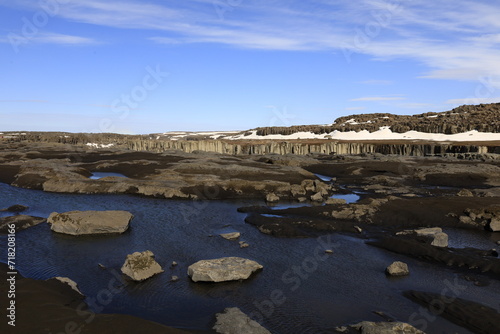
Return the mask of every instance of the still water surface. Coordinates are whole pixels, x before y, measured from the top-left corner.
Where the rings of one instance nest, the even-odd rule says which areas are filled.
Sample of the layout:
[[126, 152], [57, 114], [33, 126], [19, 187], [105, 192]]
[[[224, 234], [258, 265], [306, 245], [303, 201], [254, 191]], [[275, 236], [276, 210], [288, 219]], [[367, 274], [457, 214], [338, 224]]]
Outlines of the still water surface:
[[[46, 279], [56, 276], [66, 276], [77, 282], [80, 289], [88, 298], [105, 300], [105, 305], [97, 303], [95, 309], [104, 313], [123, 313], [135, 315], [171, 326], [195, 330], [210, 330], [215, 320], [214, 315], [227, 307], [235, 306], [252, 315], [274, 333], [331, 333], [336, 326], [363, 320], [382, 321], [373, 311], [381, 311], [405, 322], [421, 308], [401, 295], [402, 291], [411, 289], [440, 292], [448, 281], [452, 282], [461, 275], [447, 268], [432, 265], [366, 245], [362, 240], [348, 235], [334, 234], [318, 239], [291, 239], [271, 237], [244, 223], [245, 214], [236, 212], [238, 207], [264, 204], [257, 201], [210, 201], [200, 202], [154, 199], [122, 195], [79, 195], [59, 194], [16, 188], [0, 183], [0, 208], [20, 203], [31, 207], [26, 214], [47, 217], [50, 213], [77, 210], [127, 210], [134, 214], [130, 230], [118, 236], [76, 237], [53, 233], [45, 223], [17, 233], [17, 255], [18, 269], [24, 276], [39, 279]], [[247, 281], [212, 284], [191, 282], [186, 273], [189, 265], [199, 260], [225, 256], [239, 256], [256, 260], [265, 268]], [[127, 254], [150, 249], [166, 271], [142, 283], [130, 282], [118, 274], [123, 291], [110, 297], [102, 292], [115, 277], [112, 271], [119, 272]], [[478, 287], [459, 278], [461, 284], [468, 286], [459, 297], [496, 307], [500, 298], [500, 284], [495, 280], [487, 287]], [[395, 260], [408, 262], [411, 272], [410, 276], [392, 280], [385, 276], [384, 269]], [[439, 317], [428, 324], [427, 333], [469, 333]], [[242, 233], [241, 240], [248, 242], [250, 247], [241, 249], [237, 241], [228, 241], [217, 235], [226, 231], [238, 231]], [[0, 236], [2, 260], [5, 258], [5, 236]], [[179, 282], [170, 282], [172, 274], [181, 277]], [[331, 256], [323, 253], [328, 247], [335, 251]], [[171, 261], [176, 261], [179, 265], [171, 269]], [[485, 243], [484, 249], [494, 247]]]

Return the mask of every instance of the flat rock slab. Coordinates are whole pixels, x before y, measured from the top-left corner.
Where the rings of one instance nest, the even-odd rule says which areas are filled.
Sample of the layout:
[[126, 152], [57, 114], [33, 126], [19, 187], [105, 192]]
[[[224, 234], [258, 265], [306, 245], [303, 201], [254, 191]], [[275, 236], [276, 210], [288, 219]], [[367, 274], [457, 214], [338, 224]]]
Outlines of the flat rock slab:
[[136, 281], [141, 281], [149, 278], [159, 273], [163, 272], [163, 270], [159, 264], [154, 260], [154, 255], [150, 250], [142, 252], [135, 252], [132, 254], [127, 255], [127, 257], [121, 269], [122, 273], [128, 276], [132, 279]]
[[246, 279], [254, 272], [264, 267], [255, 261], [237, 257], [225, 257], [220, 259], [202, 260], [197, 262], [188, 267], [188, 274], [194, 282], [220, 282]]
[[411, 230], [407, 230], [396, 233], [396, 235], [409, 235], [413, 234], [418, 237], [422, 237], [426, 239], [431, 245], [438, 247], [448, 247], [448, 235], [442, 231], [442, 229], [438, 227], [432, 228], [423, 228]]
[[404, 334], [426, 334], [421, 331], [407, 323], [399, 322], [374, 322], [364, 321], [357, 324], [351, 326], [359, 331], [363, 334], [391, 334], [395, 333]]
[[219, 235], [225, 239], [230, 240], [234, 240], [238, 239], [241, 235], [241, 233], [239, 232], [232, 232], [228, 233], [224, 233]]
[[45, 218], [37, 217], [26, 215], [14, 215], [16, 216], [11, 216], [0, 218], [0, 233], [8, 233], [9, 229], [9, 225], [14, 224], [14, 230], [19, 231], [44, 222], [47, 220]]
[[69, 212], [63, 213], [52, 212], [47, 221], [51, 226], [52, 231], [65, 234], [74, 235], [110, 234], [117, 233], [122, 233], [126, 231], [133, 216], [132, 214], [126, 211], [73, 211]]
[[217, 333], [224, 334], [237, 334], [241, 333], [250, 334], [271, 334], [268, 330], [263, 327], [258, 323], [250, 318], [238, 308], [234, 307], [225, 309], [223, 313], [216, 314], [216, 318], [217, 320], [215, 325], [213, 328]]

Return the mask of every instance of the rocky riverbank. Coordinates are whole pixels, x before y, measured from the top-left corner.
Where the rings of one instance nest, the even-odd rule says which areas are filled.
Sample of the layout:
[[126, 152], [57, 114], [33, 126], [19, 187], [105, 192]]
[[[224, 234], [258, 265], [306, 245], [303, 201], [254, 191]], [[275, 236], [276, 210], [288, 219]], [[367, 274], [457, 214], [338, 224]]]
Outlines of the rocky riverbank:
[[[42, 190], [48, 192], [91, 194], [129, 194], [170, 199], [214, 200], [223, 199], [254, 199], [258, 206], [240, 208], [239, 211], [247, 214], [245, 221], [258, 229], [261, 233], [277, 237], [316, 237], [325, 234], [342, 234], [365, 241], [369, 246], [413, 259], [443, 270], [454, 270], [463, 279], [472, 280], [479, 286], [486, 286], [500, 274], [500, 262], [497, 249], [457, 248], [448, 246], [448, 239], [454, 240], [445, 233], [448, 228], [483, 233], [496, 242], [500, 242], [498, 222], [500, 217], [500, 162], [496, 160], [465, 160], [448, 157], [415, 157], [377, 154], [339, 155], [312, 154], [308, 155], [238, 155], [201, 152], [167, 151], [161, 153], [139, 152], [117, 148], [94, 149], [77, 145], [44, 143], [2, 142], [0, 149], [0, 181], [18, 187]], [[471, 304], [463, 310], [468, 323], [479, 321], [480, 315], [475, 314], [477, 307]], [[352, 204], [333, 197], [346, 194], [355, 194], [361, 198]], [[420, 292], [409, 294], [420, 303], [429, 303], [429, 295]], [[90, 178], [96, 173], [118, 173], [123, 176], [107, 176], [97, 179]], [[462, 326], [450, 305], [449, 317], [458, 325]], [[28, 290], [40, 283], [26, 282]], [[23, 227], [43, 222], [45, 217], [31, 223]], [[468, 304], [467, 300], [456, 300], [460, 305]], [[10, 219], [22, 219], [13, 214]], [[123, 225], [128, 226], [129, 216]], [[44, 298], [55, 298], [48, 294]]]
[[[0, 143], [42, 143], [76, 145], [80, 150], [89, 149], [123, 149], [142, 152], [167, 153], [173, 150], [187, 153], [200, 152], [209, 152], [230, 155], [264, 155], [269, 154], [288, 155], [332, 154], [341, 155], [374, 154], [388, 154], [408, 156], [428, 156], [453, 157], [467, 160], [500, 159], [500, 124], [498, 114], [500, 110], [500, 103], [483, 105], [464, 106], [443, 112], [431, 112], [417, 115], [369, 114], [351, 115], [338, 118], [330, 125], [305, 125], [285, 127], [265, 127], [242, 131], [220, 132], [172, 132], [141, 135], [127, 135], [104, 133], [98, 134], [51, 132], [12, 132], [0, 133]], [[386, 132], [374, 136], [381, 129]]]
[[[132, 316], [119, 314], [97, 314], [90, 310], [82, 295], [75, 291], [67, 284], [55, 279], [42, 281], [25, 278], [18, 274], [16, 278], [16, 327], [9, 326], [4, 318], [0, 323], [0, 332], [5, 333], [98, 333], [102, 334], [121, 333], [152, 333], [175, 334], [190, 333], [172, 328]], [[1, 291], [7, 291], [9, 282], [2, 278], [0, 282]], [[0, 263], [0, 272], [9, 272], [7, 265]], [[6, 296], [2, 296], [2, 308], [6, 309]]]

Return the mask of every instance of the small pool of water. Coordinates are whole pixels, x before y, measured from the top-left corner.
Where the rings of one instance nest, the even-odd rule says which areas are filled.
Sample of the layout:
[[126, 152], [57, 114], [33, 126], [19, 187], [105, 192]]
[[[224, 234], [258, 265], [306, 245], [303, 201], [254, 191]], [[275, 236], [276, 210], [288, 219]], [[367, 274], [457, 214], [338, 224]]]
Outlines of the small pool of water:
[[323, 175], [319, 174], [315, 174], [319, 179], [325, 182], [332, 182], [332, 177], [330, 176]]
[[360, 198], [360, 196], [356, 194], [352, 193], [353, 194], [336, 194], [330, 197], [333, 198], [344, 199], [348, 203], [353, 203], [357, 202]]
[[500, 246], [495, 243], [500, 240], [500, 236], [498, 233], [483, 231], [468, 230], [460, 229], [446, 228], [442, 231], [448, 234], [449, 242], [449, 247], [456, 248], [473, 248], [485, 250], [489, 250], [493, 248], [499, 249]]
[[301, 207], [314, 205], [314, 203], [308, 203], [290, 202], [281, 202], [283, 203], [272, 204], [268, 204], [268, 206], [274, 210], [279, 210], [291, 208]]
[[[246, 214], [237, 212], [237, 208], [262, 203], [249, 200], [225, 201], [206, 201], [170, 200], [122, 195], [86, 195], [50, 193], [13, 187], [0, 183], [0, 208], [19, 203], [30, 207], [25, 214], [46, 217], [52, 212], [65, 212], [75, 210], [126, 210], [134, 215], [129, 231], [119, 235], [77, 237], [53, 233], [46, 222], [16, 233], [16, 267], [24, 276], [36, 279], [46, 279], [56, 276], [65, 276], [75, 280], [89, 301], [97, 298], [117, 273], [123, 290], [112, 297], [106, 305], [97, 303], [95, 312], [128, 314], [187, 330], [210, 332], [216, 319], [213, 315], [228, 307], [237, 307], [261, 322], [270, 332], [279, 334], [332, 333], [336, 326], [363, 320], [376, 321], [382, 320], [372, 311], [382, 311], [401, 321], [410, 322], [421, 307], [400, 294], [403, 290], [420, 290], [439, 293], [459, 277], [453, 270], [393, 253], [368, 245], [362, 239], [335, 233], [317, 238], [277, 238], [262, 233], [256, 228], [244, 222]], [[200, 260], [227, 256], [238, 256], [257, 261], [265, 268], [247, 280], [212, 284], [193, 283], [187, 274], [188, 266]], [[141, 283], [132, 283], [119, 274], [126, 256], [132, 252], [151, 250], [165, 272]], [[461, 279], [458, 284], [468, 287], [460, 293], [460, 298], [468, 299], [496, 308], [500, 299], [500, 282], [493, 279], [488, 287], [480, 287]], [[435, 317], [424, 331], [429, 334], [454, 333], [471, 333], [439, 317]], [[388, 279], [384, 272], [387, 265], [400, 259], [411, 267], [411, 275], [397, 280]], [[241, 231], [241, 239], [247, 241], [251, 247], [240, 248], [239, 244], [215, 236], [221, 232]], [[0, 235], [0, 254], [6, 254], [6, 235]], [[279, 304], [273, 302], [277, 291], [282, 297]], [[170, 281], [172, 274], [181, 278], [175, 283]], [[324, 249], [334, 249], [334, 254], [324, 254]], [[450, 232], [450, 241], [460, 240]], [[484, 248], [493, 248], [489, 242]], [[172, 261], [179, 264], [171, 268]], [[473, 234], [463, 234], [464, 239]]]
[[110, 176], [117, 177], [122, 177], [126, 178], [126, 176], [120, 173], [106, 172], [94, 172], [93, 172], [91, 177], [90, 175], [90, 179], [94, 179], [95, 180]]

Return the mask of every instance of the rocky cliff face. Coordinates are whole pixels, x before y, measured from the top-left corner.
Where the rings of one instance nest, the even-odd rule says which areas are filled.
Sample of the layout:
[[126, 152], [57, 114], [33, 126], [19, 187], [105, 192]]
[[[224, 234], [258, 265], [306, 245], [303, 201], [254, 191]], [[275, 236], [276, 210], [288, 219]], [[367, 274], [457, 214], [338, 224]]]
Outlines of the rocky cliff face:
[[334, 154], [353, 155], [367, 153], [373, 153], [418, 156], [436, 155], [440, 156], [453, 155], [461, 155], [465, 157], [473, 157], [481, 155], [487, 156], [500, 153], [500, 147], [493, 145], [476, 145], [428, 143], [411, 143], [383, 142], [379, 143], [371, 142], [343, 142], [322, 140], [310, 141], [305, 140], [283, 141], [249, 141], [211, 140], [189, 141], [164, 141], [139, 139], [127, 142], [127, 147], [132, 150], [140, 151], [163, 152], [170, 150], [180, 150], [189, 153], [199, 151], [204, 151], [235, 155], [242, 154], [256, 155], [275, 154], [283, 155], [288, 154], [302, 155], [313, 154]]
[[[243, 131], [214, 135], [210, 133], [195, 133], [188, 135], [181, 133], [138, 135], [66, 133], [50, 132], [7, 133], [0, 135], [0, 142], [38, 142], [80, 145], [86, 148], [110, 148], [127, 149], [135, 151], [163, 152], [171, 150], [177, 150], [189, 153], [199, 151], [236, 155], [292, 154], [296, 155], [319, 154], [344, 154], [351, 155], [367, 153], [376, 153], [415, 156], [437, 155], [442, 156], [450, 155], [465, 158], [498, 158], [500, 153], [500, 142], [478, 143], [450, 143], [384, 140], [362, 141], [337, 141], [325, 139], [280, 140], [258, 139], [246, 140], [242, 135], [251, 131]], [[412, 130], [422, 132], [452, 134], [475, 130], [482, 132], [500, 132], [500, 103], [487, 105], [463, 106], [446, 112], [415, 115], [370, 114], [352, 115], [339, 118], [331, 125], [310, 125], [286, 127], [270, 127], [254, 129], [257, 135], [263, 136], [272, 134], [289, 135], [297, 132], [308, 131], [318, 134], [326, 134], [335, 131], [356, 131], [367, 130], [373, 132], [384, 126], [390, 127], [391, 131], [403, 133]], [[239, 134], [241, 139], [233, 140]]]
[[326, 126], [316, 125], [312, 125], [285, 127], [265, 127], [256, 129], [258, 135], [268, 135], [275, 134], [288, 135], [303, 131], [310, 131], [316, 134], [320, 134], [329, 133], [333, 131], [356, 131], [367, 130], [371, 132], [376, 131], [381, 127], [385, 126], [389, 126], [393, 132], [403, 133], [411, 130], [420, 132], [452, 134], [465, 132], [475, 130], [482, 132], [500, 132], [500, 103], [494, 104], [468, 105], [459, 107], [449, 111], [437, 113], [433, 112], [415, 115], [395, 115], [387, 113], [364, 114], [344, 116], [339, 118], [331, 125]]
[[[455, 143], [392, 141], [358, 141], [308, 140], [227, 140], [223, 139], [181, 140], [155, 139], [156, 137], [145, 135], [89, 134], [79, 134], [55, 135], [51, 133], [29, 133], [23, 136], [7, 139], [11, 142], [30, 142], [59, 143], [83, 146], [81, 150], [107, 148], [128, 149], [134, 151], [143, 151], [159, 153], [174, 150], [190, 153], [199, 151], [235, 155], [254, 155], [277, 154], [281, 155], [292, 154], [296, 155], [323, 154], [355, 155], [367, 153], [374, 153], [413, 156], [457, 156], [463, 158], [493, 158], [498, 159], [500, 154], [500, 143], [491, 142], [485, 143]], [[96, 146], [88, 146], [89, 142]]]

